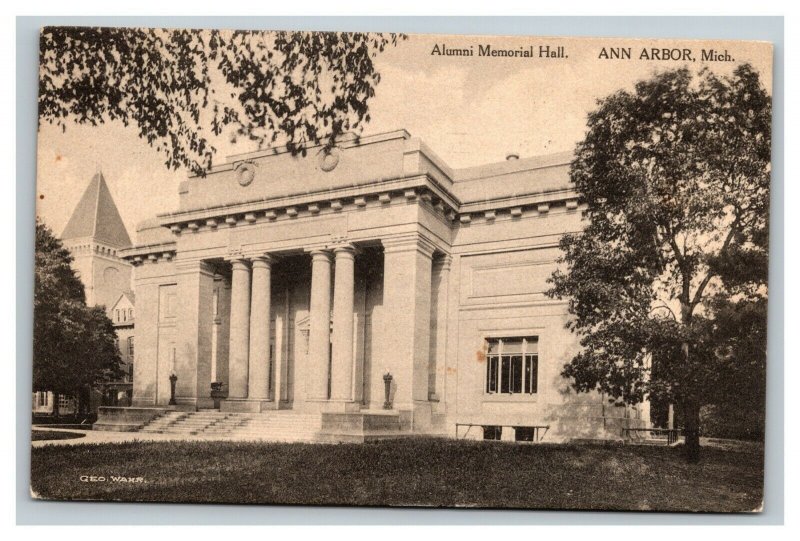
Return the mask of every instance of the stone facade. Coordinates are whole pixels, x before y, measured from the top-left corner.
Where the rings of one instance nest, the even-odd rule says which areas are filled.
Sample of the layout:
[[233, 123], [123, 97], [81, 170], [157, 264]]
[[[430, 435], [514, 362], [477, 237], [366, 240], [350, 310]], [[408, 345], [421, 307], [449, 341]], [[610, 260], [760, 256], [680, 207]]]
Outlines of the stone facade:
[[[405, 433], [456, 435], [456, 424], [504, 426], [502, 439], [514, 438], [513, 426], [541, 426], [547, 442], [578, 438], [620, 438], [622, 427], [641, 425], [641, 408], [613, 408], [598, 395], [575, 395], [559, 373], [578, 346], [566, 328], [566, 303], [546, 298], [547, 279], [556, 267], [560, 236], [580, 229], [584, 206], [568, 180], [569, 154], [512, 160], [466, 169], [452, 169], [419, 140], [399, 131], [341, 142], [331, 153], [312, 149], [307, 157], [294, 157], [281, 149], [232, 157], [203, 177], [191, 177], [180, 185], [180, 208], [139, 226], [135, 246], [122, 252], [122, 257], [134, 265], [137, 314], [133, 396], [134, 407], [166, 407], [170, 399], [170, 375], [177, 376], [175, 399], [180, 410], [214, 408], [211, 383], [221, 387], [221, 411], [260, 412], [274, 408], [323, 413], [323, 436], [398, 429]], [[477, 429], [462, 427], [459, 437], [484, 437]], [[391, 374], [389, 409], [385, 409], [385, 374]]]

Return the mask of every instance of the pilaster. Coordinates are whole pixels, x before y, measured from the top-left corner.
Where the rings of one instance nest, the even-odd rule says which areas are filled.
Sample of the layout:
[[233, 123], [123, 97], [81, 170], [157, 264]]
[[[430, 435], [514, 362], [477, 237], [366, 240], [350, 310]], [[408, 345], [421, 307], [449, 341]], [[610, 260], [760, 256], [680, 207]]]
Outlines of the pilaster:
[[431, 342], [431, 357], [430, 376], [432, 380], [429, 384], [429, 400], [439, 402], [444, 402], [445, 384], [445, 372], [448, 329], [448, 315], [449, 281], [452, 258], [449, 254], [442, 254], [434, 258], [432, 268]]
[[193, 405], [199, 407], [211, 405], [209, 382], [211, 378], [211, 356], [213, 315], [212, 308], [214, 271], [208, 264], [201, 260], [192, 260], [184, 261], [176, 260], [177, 283], [176, 332], [176, 340], [174, 372], [178, 379], [176, 385], [176, 400], [179, 405]]
[[428, 360], [430, 349], [431, 285], [432, 258], [434, 250], [433, 244], [419, 233], [384, 239], [384, 307], [386, 311], [386, 327], [383, 332], [388, 353], [381, 376], [388, 371], [392, 374], [392, 396], [395, 409], [412, 409], [416, 401], [428, 401]]

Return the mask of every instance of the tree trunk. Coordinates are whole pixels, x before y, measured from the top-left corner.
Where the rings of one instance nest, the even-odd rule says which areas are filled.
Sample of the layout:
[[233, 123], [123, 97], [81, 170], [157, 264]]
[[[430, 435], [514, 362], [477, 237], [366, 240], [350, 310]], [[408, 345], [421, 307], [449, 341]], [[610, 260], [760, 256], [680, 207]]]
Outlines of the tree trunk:
[[683, 405], [684, 423], [685, 449], [687, 462], [694, 463], [699, 462], [700, 456], [700, 408], [699, 404], [693, 401], [688, 401]]
[[53, 392], [53, 405], [52, 414], [54, 418], [58, 419], [60, 415], [59, 406], [59, 393]]

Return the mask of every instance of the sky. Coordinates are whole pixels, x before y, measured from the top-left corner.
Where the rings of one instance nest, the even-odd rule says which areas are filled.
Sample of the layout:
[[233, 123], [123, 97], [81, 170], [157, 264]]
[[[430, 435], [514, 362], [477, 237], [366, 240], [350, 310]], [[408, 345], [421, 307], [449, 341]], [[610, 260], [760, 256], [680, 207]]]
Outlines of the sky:
[[[596, 107], [597, 100], [621, 89], [631, 90], [635, 82], [649, 77], [656, 71], [687, 65], [695, 71], [706, 65], [718, 73], [728, 73], [741, 62], [748, 61], [762, 74], [762, 80], [771, 94], [771, 50], [756, 42], [667, 42], [666, 46], [692, 49], [696, 62], [643, 60], [638, 59], [642, 47], [664, 47], [666, 42], [656, 40], [584, 39], [525, 37], [413, 35], [376, 58], [375, 65], [382, 78], [369, 105], [371, 120], [362, 134], [380, 133], [403, 128], [426, 143], [454, 169], [504, 160], [511, 151], [525, 157], [573, 150], [584, 134], [586, 115]], [[39, 132], [37, 184], [37, 213], [59, 236], [90, 180], [97, 170], [102, 172], [132, 238], [137, 223], [178, 207], [178, 184], [187, 177], [186, 169], [166, 170], [164, 158], [138, 137], [135, 129], [112, 123], [95, 127], [69, 125], [64, 133], [58, 126], [42, 125]], [[477, 57], [478, 44], [501, 49], [516, 49], [548, 45], [553, 49], [563, 45], [567, 59]], [[219, 140], [215, 163], [223, 162], [226, 155], [257, 150], [247, 143]], [[698, 56], [703, 47], [729, 51], [734, 62], [703, 63]], [[603, 47], [631, 47], [632, 60], [600, 60], [598, 56]], [[441, 48], [470, 48], [477, 52], [473, 57], [431, 55], [436, 44]]]

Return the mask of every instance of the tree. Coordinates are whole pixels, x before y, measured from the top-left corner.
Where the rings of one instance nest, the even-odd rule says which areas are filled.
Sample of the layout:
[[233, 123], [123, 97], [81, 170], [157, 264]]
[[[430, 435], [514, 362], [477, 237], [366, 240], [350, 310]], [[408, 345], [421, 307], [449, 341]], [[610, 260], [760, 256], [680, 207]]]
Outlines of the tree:
[[243, 136], [262, 145], [282, 141], [292, 153], [305, 153], [308, 146], [322, 144], [329, 150], [342, 133], [359, 132], [369, 119], [368, 104], [380, 79], [372, 59], [405, 35], [357, 33], [228, 31], [221, 30], [121, 28], [45, 27], [40, 37], [39, 121], [55, 124], [65, 129], [68, 123], [95, 125], [113, 120], [134, 126], [151, 147], [166, 155], [166, 167], [174, 169], [183, 166], [202, 176], [211, 166], [216, 151], [208, 135], [220, 136], [230, 126], [233, 137]]
[[106, 315], [103, 307], [87, 307], [83, 285], [70, 266], [72, 257], [46, 225], [37, 221], [35, 248], [33, 391], [45, 391], [76, 396], [80, 396], [96, 383], [113, 379], [121, 375], [121, 361], [116, 345], [116, 334], [111, 321]]
[[580, 233], [565, 235], [560, 242], [562, 267], [551, 276], [550, 297], [568, 299], [569, 329], [579, 336], [582, 349], [562, 370], [578, 391], [600, 390], [622, 403], [635, 404], [647, 397], [675, 402], [684, 420], [687, 458], [698, 461], [700, 406], [726, 398], [737, 383], [741, 389], [760, 384], [741, 380], [742, 374], [764, 373], [766, 314], [771, 101], [752, 67], [743, 63], [729, 76], [718, 76], [705, 68], [695, 76], [686, 68], [663, 72], [636, 84], [634, 92], [620, 91], [599, 101], [597, 110], [589, 114], [586, 138], [578, 144], [570, 170], [571, 179], [588, 206], [588, 222]]

